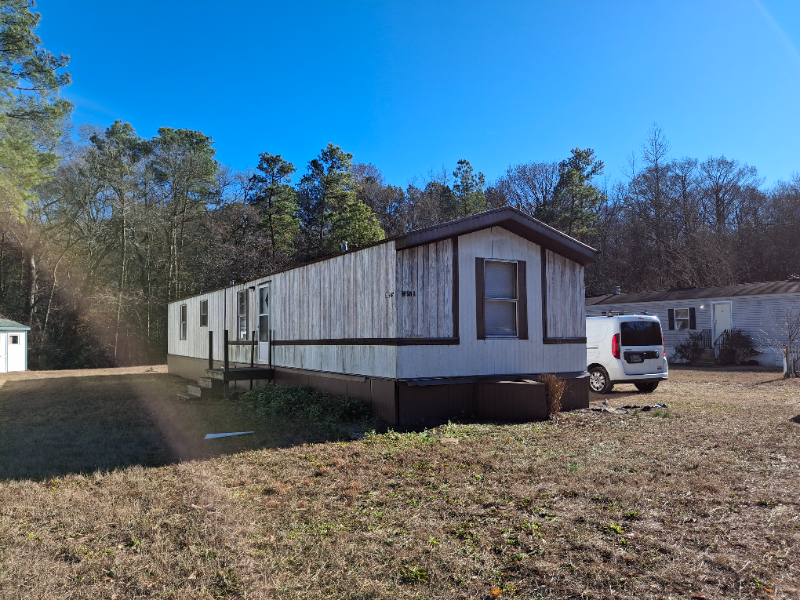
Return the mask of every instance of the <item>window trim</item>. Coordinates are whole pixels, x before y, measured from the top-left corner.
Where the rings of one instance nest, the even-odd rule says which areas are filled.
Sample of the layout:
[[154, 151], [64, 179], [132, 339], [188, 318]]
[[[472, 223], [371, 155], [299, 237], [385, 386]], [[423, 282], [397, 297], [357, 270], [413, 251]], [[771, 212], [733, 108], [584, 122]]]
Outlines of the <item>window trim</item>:
[[[696, 317], [696, 307], [685, 307], [668, 309], [668, 330], [683, 331], [692, 331], [697, 330]], [[688, 317], [677, 317], [675, 312], [679, 310], [688, 310]], [[677, 325], [678, 320], [683, 321], [687, 321], [687, 327], [684, 329], [680, 329]]]
[[[506, 340], [528, 340], [527, 290], [526, 261], [516, 260], [476, 257], [476, 329], [477, 339]], [[487, 261], [492, 262], [507, 262], [516, 264], [516, 299], [494, 299], [486, 297], [485, 270]], [[487, 335], [486, 330], [486, 301], [501, 301], [514, 302], [516, 306], [516, 336], [505, 336]]]
[[248, 296], [247, 289], [237, 292], [237, 340], [248, 340], [249, 336], [248, 305]]
[[187, 340], [187, 304], [181, 304], [179, 310], [179, 340]]
[[199, 301], [199, 327], [208, 327], [208, 299], [204, 299]]
[[18, 334], [10, 334], [9, 337], [9, 344], [12, 345], [19, 345], [20, 343], [20, 335]]
[[[675, 326], [677, 330], [690, 330], [690, 312], [688, 308], [681, 308], [679, 309], [675, 309]], [[685, 317], [679, 317], [678, 313], [682, 311], [685, 312]], [[685, 323], [684, 327], [679, 326], [681, 323]]]

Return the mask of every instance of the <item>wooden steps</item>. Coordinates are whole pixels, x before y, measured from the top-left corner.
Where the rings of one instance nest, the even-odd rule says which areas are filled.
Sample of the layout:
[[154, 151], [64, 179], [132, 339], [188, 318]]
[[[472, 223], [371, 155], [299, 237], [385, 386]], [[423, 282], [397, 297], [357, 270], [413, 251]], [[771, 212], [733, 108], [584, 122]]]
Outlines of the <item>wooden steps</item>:
[[692, 362], [692, 366], [708, 367], [712, 367], [717, 366], [716, 358], [715, 353], [713, 349], [705, 349], [701, 354], [699, 358]]
[[179, 393], [179, 398], [188, 401], [192, 401], [201, 399], [218, 398], [224, 396], [227, 383], [231, 381], [254, 380], [270, 380], [274, 377], [272, 369], [260, 367], [241, 367], [239, 368], [229, 368], [227, 372], [223, 369], [206, 369], [207, 376], [198, 378], [197, 384], [191, 384], [187, 386], [187, 392]]

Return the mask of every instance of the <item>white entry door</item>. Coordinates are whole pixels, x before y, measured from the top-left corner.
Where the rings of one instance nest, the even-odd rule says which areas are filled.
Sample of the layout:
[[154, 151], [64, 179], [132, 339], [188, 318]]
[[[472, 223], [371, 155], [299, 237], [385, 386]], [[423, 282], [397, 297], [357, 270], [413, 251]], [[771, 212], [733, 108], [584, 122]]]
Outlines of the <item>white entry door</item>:
[[722, 303], [713, 303], [713, 310], [714, 342], [725, 330], [729, 330], [732, 328], [731, 307], [731, 303], [727, 302]]
[[8, 372], [8, 358], [7, 354], [8, 346], [8, 334], [4, 333], [0, 333], [0, 372]]
[[269, 348], [270, 336], [269, 332], [270, 324], [270, 286], [267, 284], [258, 288], [258, 360], [262, 363], [269, 363]]

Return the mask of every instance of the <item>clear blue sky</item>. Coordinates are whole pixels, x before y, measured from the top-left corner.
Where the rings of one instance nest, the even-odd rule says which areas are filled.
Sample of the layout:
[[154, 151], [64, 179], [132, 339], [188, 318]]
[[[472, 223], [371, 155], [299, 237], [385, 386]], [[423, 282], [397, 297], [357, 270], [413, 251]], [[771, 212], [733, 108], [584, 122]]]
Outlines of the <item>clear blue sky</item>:
[[466, 158], [492, 181], [512, 163], [566, 158], [573, 147], [593, 147], [611, 179], [621, 179], [627, 156], [639, 149], [652, 123], [659, 123], [670, 141], [674, 157], [722, 155], [756, 166], [768, 184], [800, 171], [800, 6], [796, 0], [460, 1], [269, 2], [252, 0], [226, 3], [195, 0], [112, 2], [106, 0], [38, 0], [37, 9], [44, 16], [38, 32], [48, 50], [70, 54], [73, 82], [64, 94], [75, 103], [74, 122], [107, 125], [118, 119], [130, 122], [142, 136], [151, 137], [162, 126], [197, 129], [214, 138], [218, 160], [240, 170], [256, 164], [259, 151], [281, 154], [301, 171], [328, 141], [381, 168], [390, 183], [403, 186], [412, 178], [445, 167], [452, 172], [458, 159]]

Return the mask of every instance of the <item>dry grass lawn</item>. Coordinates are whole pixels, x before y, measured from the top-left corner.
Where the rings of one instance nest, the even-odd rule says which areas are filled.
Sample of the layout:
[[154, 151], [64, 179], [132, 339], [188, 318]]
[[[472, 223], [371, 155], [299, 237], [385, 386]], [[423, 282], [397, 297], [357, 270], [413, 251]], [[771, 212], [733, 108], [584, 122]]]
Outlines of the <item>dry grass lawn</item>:
[[[303, 443], [303, 431], [278, 431], [239, 402], [180, 404], [173, 396], [182, 382], [161, 372], [147, 373], [141, 368], [128, 371], [9, 375], [0, 380], [0, 592], [2, 598], [665, 598], [800, 598], [800, 546], [800, 381], [761, 371], [672, 370], [670, 381], [650, 396], [621, 391], [609, 395], [609, 405], [668, 403], [669, 409], [620, 415], [585, 411], [561, 415], [557, 421], [519, 425], [458, 424], [421, 432], [373, 435], [355, 442]], [[202, 441], [204, 432], [257, 429], [251, 439]]]

